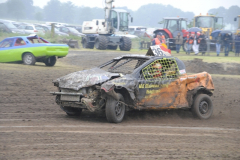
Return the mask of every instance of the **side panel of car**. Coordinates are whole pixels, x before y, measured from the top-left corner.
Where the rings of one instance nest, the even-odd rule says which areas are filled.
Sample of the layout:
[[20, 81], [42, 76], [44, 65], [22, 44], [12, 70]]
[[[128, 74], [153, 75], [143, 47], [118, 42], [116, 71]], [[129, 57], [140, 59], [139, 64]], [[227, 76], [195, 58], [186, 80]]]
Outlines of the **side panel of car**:
[[170, 58], [166, 59], [158, 59], [149, 64], [141, 70], [138, 89], [139, 87], [139, 94], [138, 99], [141, 101], [137, 104], [144, 107], [154, 107], [161, 108], [172, 107], [176, 107], [179, 102], [179, 97], [177, 96], [180, 88], [180, 83], [178, 79], [179, 70], [175, 59], [173, 58]]

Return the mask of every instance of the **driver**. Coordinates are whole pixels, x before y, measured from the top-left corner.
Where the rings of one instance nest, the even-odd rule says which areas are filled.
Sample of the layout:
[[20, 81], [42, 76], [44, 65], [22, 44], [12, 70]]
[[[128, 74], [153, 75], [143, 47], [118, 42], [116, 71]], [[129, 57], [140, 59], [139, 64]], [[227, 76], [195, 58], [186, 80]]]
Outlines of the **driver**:
[[18, 38], [16, 41], [14, 46], [20, 46], [25, 45], [25, 43], [22, 39]]
[[154, 64], [153, 67], [153, 72], [152, 75], [153, 73], [153, 78], [157, 78], [162, 76], [162, 65], [158, 62]]

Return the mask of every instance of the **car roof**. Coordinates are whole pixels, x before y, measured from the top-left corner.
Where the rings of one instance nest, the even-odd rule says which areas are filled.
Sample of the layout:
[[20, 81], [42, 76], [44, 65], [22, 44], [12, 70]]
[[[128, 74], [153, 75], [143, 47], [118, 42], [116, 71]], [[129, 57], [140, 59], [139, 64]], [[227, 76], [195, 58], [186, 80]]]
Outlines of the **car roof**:
[[118, 60], [126, 58], [135, 58], [140, 59], [138, 58], [143, 59], [150, 60], [151, 59], [155, 59], [170, 58], [175, 58], [172, 56], [150, 56], [142, 55], [133, 54], [129, 55], [124, 55], [114, 58], [114, 60]]

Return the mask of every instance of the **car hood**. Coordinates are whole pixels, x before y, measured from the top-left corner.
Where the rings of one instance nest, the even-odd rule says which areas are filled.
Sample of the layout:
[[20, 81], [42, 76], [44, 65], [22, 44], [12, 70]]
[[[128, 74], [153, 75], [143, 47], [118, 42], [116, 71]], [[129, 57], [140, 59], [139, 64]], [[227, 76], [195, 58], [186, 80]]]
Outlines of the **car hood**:
[[92, 68], [94, 69], [80, 71], [72, 73], [57, 79], [52, 82], [54, 83], [58, 83], [59, 88], [63, 88], [75, 90], [77, 91], [82, 88], [92, 86], [96, 84], [102, 83], [107, 81], [113, 77], [119, 77], [120, 75], [121, 74], [107, 72], [99, 68]]

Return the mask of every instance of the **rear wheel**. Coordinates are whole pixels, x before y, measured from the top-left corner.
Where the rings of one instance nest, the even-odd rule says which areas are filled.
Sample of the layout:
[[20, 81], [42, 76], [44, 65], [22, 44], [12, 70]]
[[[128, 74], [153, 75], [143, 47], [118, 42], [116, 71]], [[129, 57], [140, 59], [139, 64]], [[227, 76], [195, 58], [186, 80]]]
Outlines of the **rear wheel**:
[[94, 47], [94, 43], [90, 43], [86, 41], [88, 40], [84, 39], [82, 43], [83, 48], [88, 48], [93, 49]]
[[119, 45], [120, 50], [123, 51], [130, 51], [132, 46], [132, 42], [130, 38], [126, 37], [122, 37], [121, 41], [121, 45]]
[[82, 109], [80, 108], [67, 107], [65, 106], [60, 106], [60, 108], [64, 111], [65, 111], [68, 116], [80, 116], [82, 112]]
[[192, 107], [192, 111], [193, 115], [200, 119], [206, 119], [210, 118], [213, 112], [213, 106], [211, 98], [208, 95], [204, 94], [200, 94], [196, 96]]
[[108, 38], [105, 36], [98, 36], [95, 41], [95, 48], [101, 50], [106, 50], [108, 46], [107, 43], [108, 45]]
[[122, 103], [120, 102], [124, 102], [124, 99], [122, 95], [120, 94], [118, 94], [120, 98], [119, 102], [110, 96], [108, 97], [106, 105], [106, 110], [105, 108], [106, 115], [108, 122], [113, 123], [118, 123], [122, 122], [123, 119], [125, 115], [125, 105]]
[[46, 66], [54, 66], [56, 64], [57, 58], [54, 56], [47, 58], [44, 62]]
[[183, 49], [186, 53], [187, 51], [187, 44], [186, 40], [185, 40], [182, 46]]
[[36, 63], [36, 59], [32, 53], [26, 53], [24, 54], [22, 60], [23, 58], [23, 63], [26, 65], [34, 65]]

